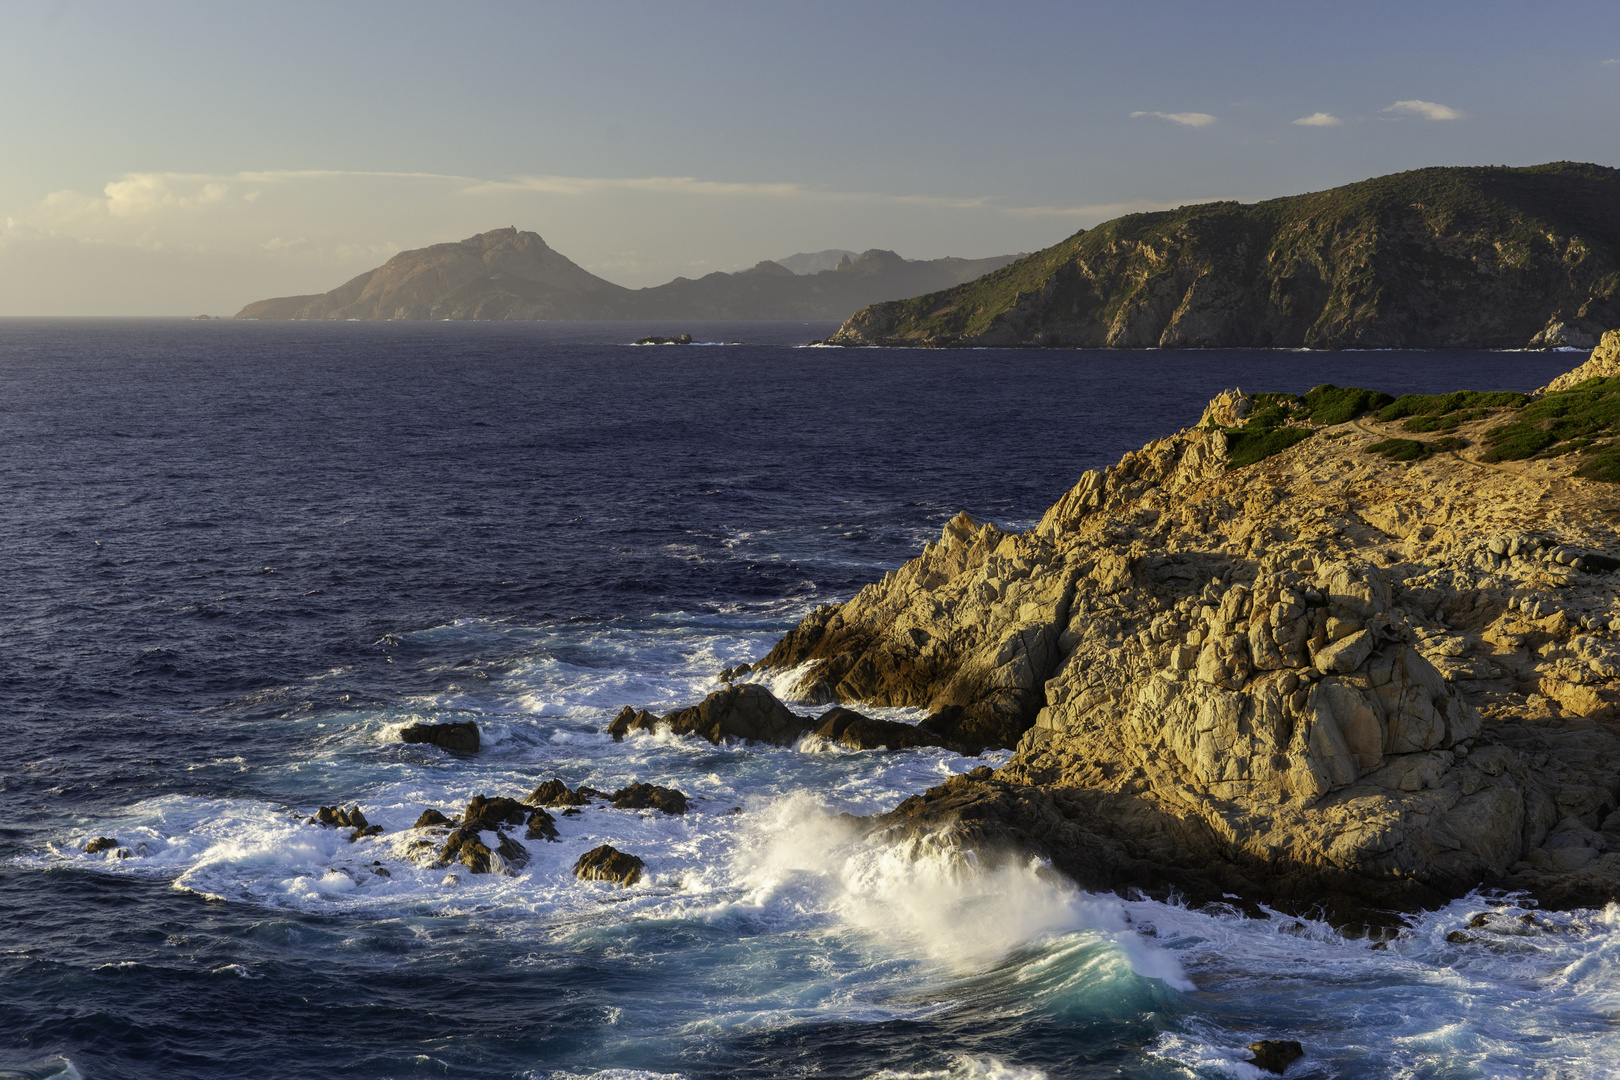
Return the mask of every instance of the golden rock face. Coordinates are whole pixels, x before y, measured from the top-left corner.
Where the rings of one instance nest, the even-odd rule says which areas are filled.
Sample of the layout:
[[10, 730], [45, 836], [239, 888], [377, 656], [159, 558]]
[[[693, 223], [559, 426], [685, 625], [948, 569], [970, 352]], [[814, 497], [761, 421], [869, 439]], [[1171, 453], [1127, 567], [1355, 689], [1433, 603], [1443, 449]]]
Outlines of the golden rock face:
[[[1186, 827], [1204, 864], [1243, 868], [1233, 892], [1268, 900], [1324, 889], [1350, 904], [1427, 905], [1486, 883], [1531, 889], [1550, 903], [1597, 903], [1620, 895], [1620, 694], [1620, 486], [1576, 478], [1570, 457], [1489, 463], [1478, 460], [1480, 418], [1455, 429], [1467, 447], [1403, 463], [1366, 451], [1398, 429], [1365, 417], [1331, 427], [1255, 465], [1229, 470], [1222, 433], [1193, 427], [1149, 444], [1107, 469], [1087, 473], [1028, 533], [1012, 534], [961, 515], [919, 556], [842, 605], [813, 614], [766, 658], [771, 666], [809, 665], [803, 683], [842, 701], [925, 706], [1017, 749], [995, 778], [965, 781], [907, 811], [910, 825], [956, 828], [971, 819], [983, 840], [1034, 844], [1081, 878], [1089, 871], [1070, 855], [1129, 820], [1160, 832]], [[1051, 819], [1066, 792], [1113, 798], [1112, 820], [1060, 827]], [[1122, 858], [1097, 884], [1135, 883]], [[1609, 363], [1620, 337], [1611, 333], [1589, 363]], [[1241, 398], [1234, 391], [1210, 404], [1225, 416]], [[1026, 811], [994, 811], [1020, 790]]]

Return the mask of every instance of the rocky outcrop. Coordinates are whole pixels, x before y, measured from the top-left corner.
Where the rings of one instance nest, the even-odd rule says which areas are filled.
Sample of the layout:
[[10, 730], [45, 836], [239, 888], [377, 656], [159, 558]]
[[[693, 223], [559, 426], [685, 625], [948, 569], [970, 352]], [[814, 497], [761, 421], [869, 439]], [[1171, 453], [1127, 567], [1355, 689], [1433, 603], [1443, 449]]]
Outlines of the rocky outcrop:
[[316, 824], [334, 828], [352, 829], [349, 839], [352, 843], [364, 837], [378, 835], [384, 832], [383, 826], [371, 824], [367, 819], [357, 804], [346, 810], [339, 806], [321, 806], [316, 815], [307, 819], [306, 824]]
[[435, 724], [415, 723], [400, 730], [401, 741], [411, 744], [429, 743], [457, 753], [476, 753], [480, 747], [480, 735], [476, 722], [465, 721], [455, 723]]
[[120, 843], [116, 838], [106, 837], [98, 837], [87, 842], [82, 850], [87, 854], [99, 854], [105, 851], [113, 850], [121, 847]]
[[662, 786], [637, 782], [618, 790], [612, 794], [612, 807], [619, 809], [652, 809], [668, 815], [680, 815], [686, 813], [688, 806], [688, 797], [678, 790]]
[[640, 880], [645, 868], [644, 862], [638, 857], [621, 852], [609, 845], [604, 844], [580, 856], [574, 868], [575, 875], [582, 880], [600, 880], [616, 883], [626, 887], [632, 886]]
[[763, 666], [801, 671], [800, 691], [850, 703], [922, 707], [1016, 753], [1000, 771], [979, 770], [907, 802], [873, 824], [899, 837], [950, 838], [988, 851], [1036, 851], [1086, 886], [1322, 909], [1344, 924], [1440, 903], [1482, 884], [1527, 890], [1547, 903], [1590, 904], [1620, 895], [1620, 620], [1620, 487], [1579, 479], [1577, 454], [1490, 461], [1491, 431], [1535, 415], [1530, 407], [1477, 408], [1415, 430], [1445, 430], [1460, 449], [1397, 462], [1368, 449], [1411, 429], [1367, 415], [1302, 431], [1256, 464], [1233, 469], [1227, 423], [1255, 405], [1232, 393], [1211, 404], [1216, 426], [1191, 427], [1126, 455], [1116, 466], [1088, 473], [1027, 533], [1010, 533], [959, 514], [919, 556], [843, 604], [818, 609], [772, 649]]
[[585, 806], [589, 803], [593, 789], [583, 788], [577, 792], [570, 789], [561, 779], [553, 778], [537, 786], [523, 801], [530, 805], [549, 808]]
[[717, 745], [727, 738], [785, 746], [791, 745], [812, 725], [808, 719], [793, 713], [762, 685], [747, 683], [728, 687], [709, 695], [702, 703], [658, 717], [648, 711], [625, 707], [608, 728], [615, 742], [634, 731], [650, 732], [662, 727], [678, 735], [696, 734]]
[[1620, 171], [1596, 165], [1563, 162], [1533, 167], [1430, 168], [1367, 180], [1331, 190], [1249, 204], [1211, 203], [1111, 220], [966, 284], [860, 310], [827, 342], [831, 344], [924, 346], [1443, 348], [1586, 346], [1620, 321]]
[[1611, 330], [1604, 334], [1586, 361], [1576, 368], [1563, 374], [1539, 390], [1539, 395], [1569, 389], [1591, 378], [1608, 378], [1620, 376], [1620, 330]]

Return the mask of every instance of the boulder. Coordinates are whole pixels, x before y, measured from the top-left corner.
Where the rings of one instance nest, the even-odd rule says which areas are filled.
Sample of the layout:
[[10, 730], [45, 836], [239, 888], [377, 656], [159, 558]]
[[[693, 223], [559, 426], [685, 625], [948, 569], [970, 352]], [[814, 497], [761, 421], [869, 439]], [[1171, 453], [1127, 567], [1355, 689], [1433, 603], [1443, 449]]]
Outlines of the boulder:
[[491, 873], [497, 867], [496, 856], [500, 859], [499, 867], [503, 872], [511, 873], [525, 865], [530, 857], [527, 849], [503, 833], [497, 833], [498, 841], [494, 852], [485, 844], [478, 828], [463, 825], [449, 835], [439, 853], [439, 861], [441, 865], [459, 861], [475, 874]]
[[589, 797], [570, 790], [562, 780], [554, 778], [537, 786], [523, 801], [528, 804], [541, 807], [576, 806], [586, 805], [589, 801]]
[[552, 842], [560, 842], [559, 836], [554, 818], [543, 809], [535, 809], [530, 812], [526, 821], [525, 839], [545, 839]]
[[436, 724], [415, 723], [402, 729], [399, 734], [402, 741], [409, 744], [428, 743], [458, 753], [476, 753], [480, 747], [480, 738], [478, 726], [471, 721]]
[[873, 718], [840, 706], [836, 706], [822, 715], [813, 733], [819, 737], [855, 750], [883, 749], [898, 750], [921, 746], [944, 746], [944, 739], [939, 735], [922, 727], [889, 720]]
[[429, 808], [424, 810], [411, 828], [416, 829], [454, 824], [452, 820], [436, 809]]
[[651, 731], [664, 726], [679, 735], [696, 734], [717, 745], [730, 738], [790, 747], [811, 725], [810, 721], [791, 712], [763, 685], [747, 683], [718, 690], [698, 705], [671, 712], [660, 718], [645, 710], [623, 709], [608, 729], [617, 742], [633, 731]]
[[1253, 1053], [1252, 1063], [1258, 1068], [1277, 1074], [1283, 1074], [1289, 1065], [1294, 1061], [1305, 1056], [1303, 1048], [1299, 1042], [1292, 1040], [1261, 1040], [1248, 1045], [1248, 1049]]
[[482, 831], [492, 831], [503, 825], [522, 825], [530, 812], [531, 807], [512, 799], [503, 797], [491, 798], [481, 794], [474, 797], [465, 808], [461, 819], [464, 825]]
[[612, 806], [621, 809], [654, 809], [669, 815], [683, 815], [689, 807], [687, 797], [676, 789], [639, 782], [617, 790], [612, 797]]
[[86, 854], [97, 854], [101, 852], [118, 848], [121, 844], [117, 839], [108, 837], [98, 837], [88, 842], [83, 849]]
[[383, 831], [380, 827], [371, 825], [357, 804], [346, 810], [339, 806], [321, 806], [315, 815], [306, 820], [306, 824], [317, 824], [334, 828], [345, 828], [355, 830], [363, 835], [374, 835]]
[[626, 887], [632, 886], [641, 878], [645, 864], [637, 857], [621, 852], [609, 845], [604, 844], [580, 856], [574, 867], [574, 874], [582, 880], [600, 880], [614, 882]]

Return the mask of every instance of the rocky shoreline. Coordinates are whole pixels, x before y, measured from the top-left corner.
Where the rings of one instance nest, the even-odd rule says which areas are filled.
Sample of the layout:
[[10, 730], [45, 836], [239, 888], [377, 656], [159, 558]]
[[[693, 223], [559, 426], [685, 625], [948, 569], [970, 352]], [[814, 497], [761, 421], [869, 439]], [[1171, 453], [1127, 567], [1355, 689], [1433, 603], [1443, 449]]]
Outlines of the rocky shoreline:
[[1086, 475], [1027, 533], [1011, 533], [959, 514], [920, 555], [842, 604], [817, 609], [754, 668], [798, 671], [796, 695], [809, 700], [927, 708], [929, 728], [960, 744], [1016, 748], [1002, 769], [975, 769], [871, 821], [899, 841], [976, 847], [983, 855], [1036, 853], [1083, 886], [1323, 914], [1340, 926], [1382, 925], [1481, 888], [1520, 891], [1546, 906], [1599, 906], [1620, 896], [1620, 552], [1620, 488], [1603, 479], [1609, 409], [1620, 419], [1620, 380], [1604, 381], [1620, 356], [1620, 334], [1610, 333], [1584, 367], [1532, 399], [1523, 395], [1458, 395], [1415, 402], [1348, 390], [1294, 400], [1229, 392], [1198, 423]]

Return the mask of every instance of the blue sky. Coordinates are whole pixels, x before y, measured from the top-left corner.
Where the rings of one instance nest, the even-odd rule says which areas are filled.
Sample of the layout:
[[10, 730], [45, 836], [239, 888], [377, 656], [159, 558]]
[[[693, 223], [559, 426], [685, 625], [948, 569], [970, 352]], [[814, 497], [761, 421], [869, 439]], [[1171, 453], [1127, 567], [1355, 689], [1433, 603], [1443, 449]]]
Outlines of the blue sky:
[[396, 251], [510, 224], [535, 230], [579, 264], [633, 287], [821, 248], [891, 247], [913, 258], [1034, 250], [1121, 212], [1219, 198], [1253, 201], [1430, 164], [1526, 164], [1567, 158], [1620, 166], [1620, 5], [1589, 3], [867, 3], [745, 4], [87, 3], [17, 0], [0, 11], [0, 314], [227, 313], [262, 295], [326, 290]]

